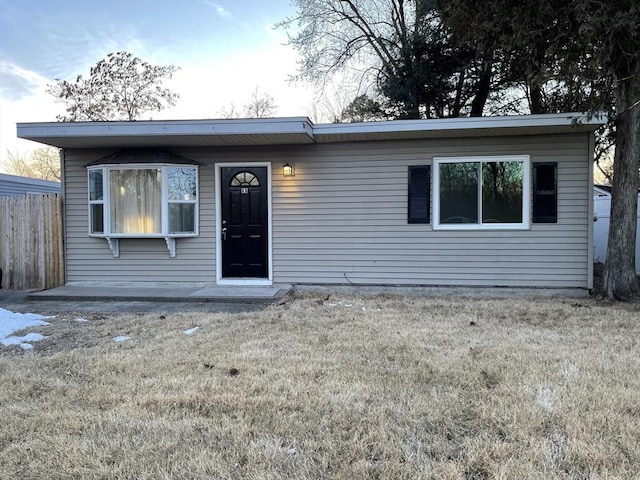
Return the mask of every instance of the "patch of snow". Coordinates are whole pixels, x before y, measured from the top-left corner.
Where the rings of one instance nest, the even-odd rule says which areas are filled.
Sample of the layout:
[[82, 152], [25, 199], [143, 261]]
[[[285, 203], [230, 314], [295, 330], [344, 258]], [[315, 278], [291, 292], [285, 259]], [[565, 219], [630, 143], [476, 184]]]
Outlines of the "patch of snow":
[[2, 342], [5, 346], [14, 345], [18, 345], [25, 350], [34, 348], [32, 344], [27, 342], [33, 342], [42, 340], [48, 337], [42, 335], [38, 333], [30, 333], [26, 335], [21, 337], [12, 336], [3, 338]]
[[79, 318], [75, 318], [74, 321], [80, 323], [84, 323], [88, 322], [88, 320], [84, 318], [80, 317]]
[[115, 342], [124, 342], [132, 339], [128, 336], [116, 336], [118, 337], [114, 337], [113, 340]]
[[46, 316], [30, 313], [25, 314], [12, 312], [8, 310], [0, 308], [0, 343], [5, 346], [14, 345], [19, 345], [24, 349], [30, 349], [34, 346], [27, 342], [39, 341], [47, 337], [37, 333], [30, 333], [22, 337], [13, 336], [14, 332], [30, 327], [50, 325], [43, 319], [55, 318], [52, 316]]
[[537, 389], [534, 400], [534, 403], [543, 409], [549, 412], [553, 411], [555, 403], [555, 394], [552, 388], [547, 386], [539, 386]]
[[184, 331], [183, 333], [186, 335], [192, 335], [200, 327], [194, 326], [196, 327], [193, 327]]
[[562, 372], [566, 377], [573, 378], [577, 377], [579, 374], [579, 366], [569, 360], [566, 360], [563, 365], [562, 368]]
[[[366, 311], [366, 307], [361, 304], [358, 304], [346, 303], [342, 301], [338, 301], [337, 303], [325, 303], [324, 305], [331, 307], [332, 307], [340, 306], [345, 308], [360, 307], [361, 311]], [[380, 311], [380, 309], [377, 310]]]

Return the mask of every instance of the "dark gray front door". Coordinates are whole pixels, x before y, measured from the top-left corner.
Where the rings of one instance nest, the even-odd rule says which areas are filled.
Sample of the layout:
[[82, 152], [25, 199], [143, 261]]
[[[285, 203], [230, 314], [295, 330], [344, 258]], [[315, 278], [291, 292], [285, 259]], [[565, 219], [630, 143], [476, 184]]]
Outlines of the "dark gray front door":
[[267, 167], [255, 167], [239, 166], [239, 167], [221, 167], [221, 208], [222, 216], [221, 235], [222, 265], [222, 278], [236, 277], [268, 278], [268, 240]]

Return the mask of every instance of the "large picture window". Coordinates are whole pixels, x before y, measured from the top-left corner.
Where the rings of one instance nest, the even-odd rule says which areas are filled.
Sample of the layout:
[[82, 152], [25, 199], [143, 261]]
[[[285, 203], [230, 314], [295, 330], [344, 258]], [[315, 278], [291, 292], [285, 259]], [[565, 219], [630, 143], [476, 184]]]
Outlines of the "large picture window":
[[162, 234], [162, 169], [146, 168], [143, 169], [109, 170], [110, 211], [110, 234]]
[[198, 195], [197, 167], [178, 165], [133, 165], [119, 166], [98, 166], [89, 168], [88, 174], [89, 184], [89, 229], [92, 236], [117, 238], [138, 237], [180, 237], [197, 235]]
[[472, 157], [438, 158], [434, 159], [434, 229], [529, 229], [529, 172], [530, 168], [528, 156], [500, 156], [498, 157]]

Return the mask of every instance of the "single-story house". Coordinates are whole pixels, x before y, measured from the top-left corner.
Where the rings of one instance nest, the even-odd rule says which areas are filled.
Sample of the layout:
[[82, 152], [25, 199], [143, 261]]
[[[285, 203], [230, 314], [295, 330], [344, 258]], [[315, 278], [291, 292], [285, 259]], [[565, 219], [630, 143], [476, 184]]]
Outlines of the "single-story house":
[[539, 115], [314, 125], [308, 118], [51, 123], [22, 123], [17, 125], [18, 137], [62, 148], [67, 284], [137, 282], [194, 283], [211, 285], [350, 284], [562, 287], [592, 288], [593, 242], [593, 133], [602, 123], [600, 119], [580, 114]]
[[31, 194], [52, 193], [60, 193], [61, 189], [61, 185], [60, 182], [56, 182], [5, 174], [0, 174], [0, 197], [15, 196], [19, 196]]

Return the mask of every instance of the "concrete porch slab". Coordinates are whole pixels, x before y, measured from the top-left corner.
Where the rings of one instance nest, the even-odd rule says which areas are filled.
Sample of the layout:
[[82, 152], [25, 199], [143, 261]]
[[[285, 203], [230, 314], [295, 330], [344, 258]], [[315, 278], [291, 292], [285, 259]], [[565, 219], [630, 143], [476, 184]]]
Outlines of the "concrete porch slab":
[[200, 289], [190, 294], [189, 297], [200, 298], [233, 298], [237, 297], [246, 298], [276, 298], [288, 292], [292, 288], [289, 286], [285, 289], [281, 286], [256, 287], [238, 286], [217, 286], [215, 287], [208, 287]]
[[181, 287], [173, 286], [169, 287], [161, 286], [108, 286], [92, 285], [86, 286], [67, 285], [42, 291], [30, 292], [27, 298], [31, 300], [64, 301], [70, 300], [77, 301], [100, 301], [104, 300], [117, 301], [172, 302], [223, 302], [227, 303], [258, 302], [267, 302], [287, 294], [291, 289], [291, 285], [258, 286], [254, 287], [246, 286], [235, 287], [227, 286], [217, 286], [209, 287], [195, 286]]

